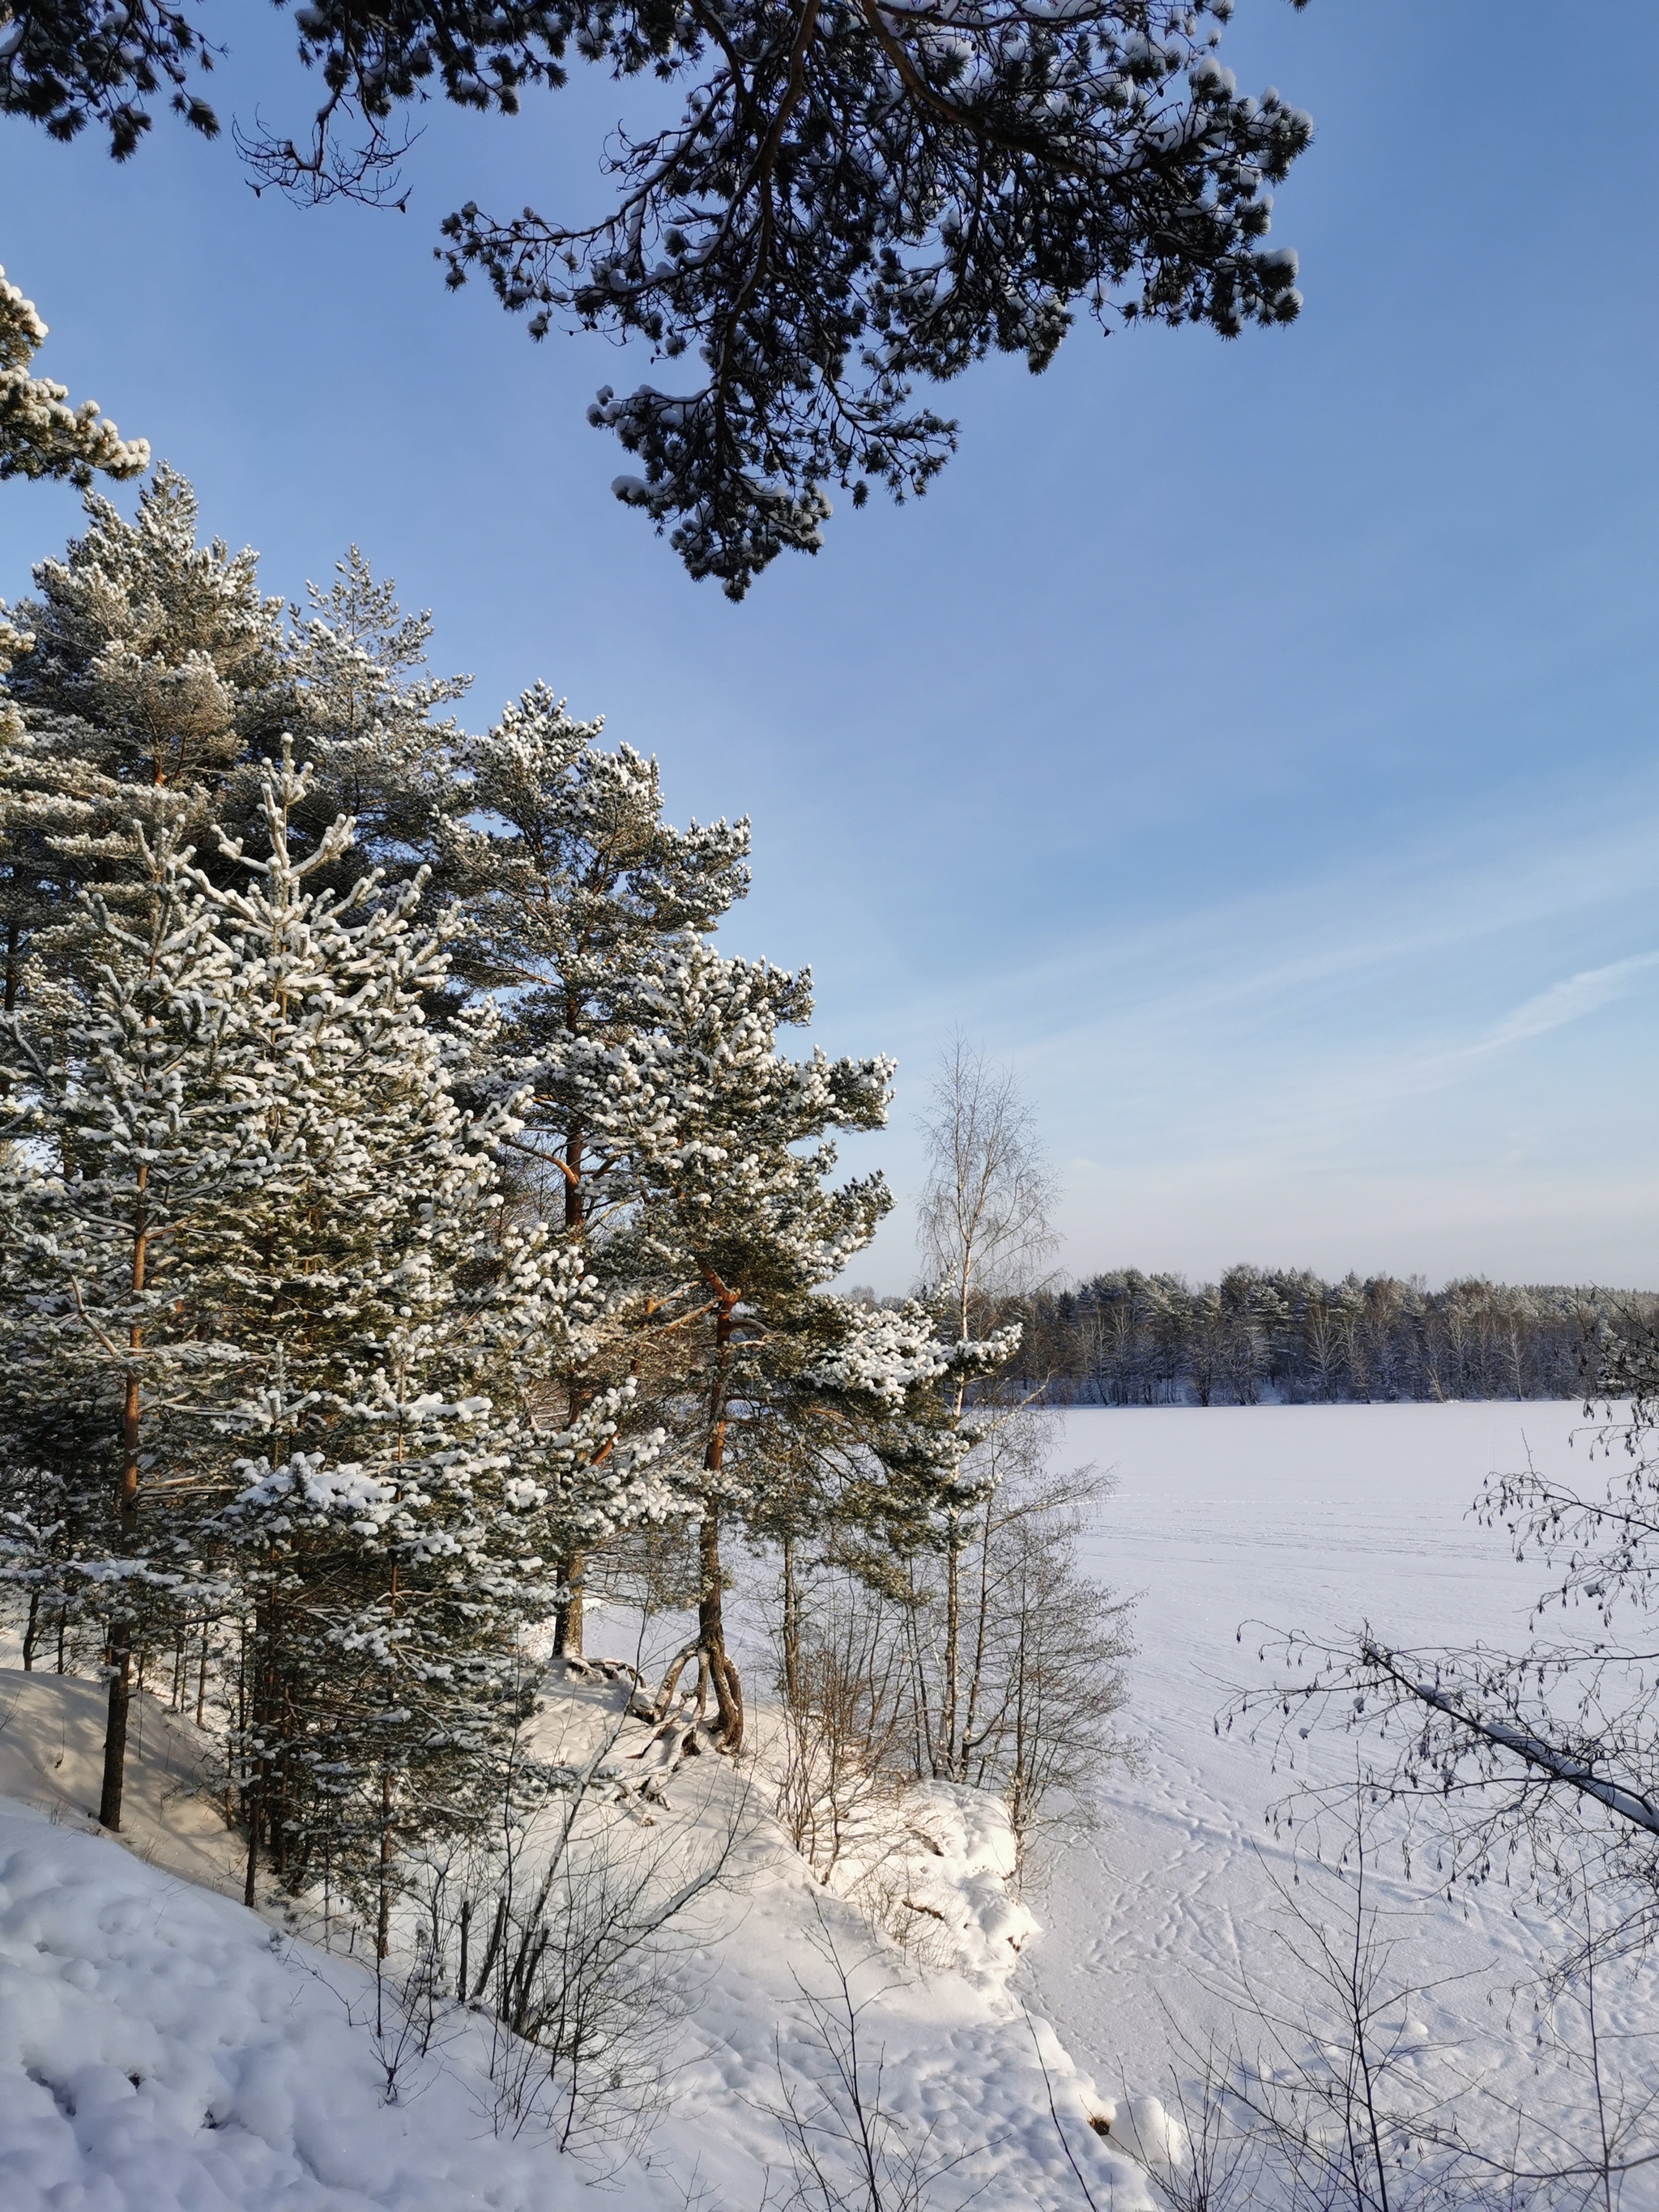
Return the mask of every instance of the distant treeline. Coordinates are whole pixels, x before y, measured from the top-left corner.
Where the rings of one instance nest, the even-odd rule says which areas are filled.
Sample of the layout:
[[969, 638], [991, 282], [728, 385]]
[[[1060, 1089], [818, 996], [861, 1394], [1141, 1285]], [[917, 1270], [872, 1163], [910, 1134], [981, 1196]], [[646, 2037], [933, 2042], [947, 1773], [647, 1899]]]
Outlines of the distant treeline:
[[1633, 1334], [1651, 1338], [1659, 1318], [1659, 1294], [1463, 1280], [1431, 1292], [1420, 1281], [1381, 1277], [1327, 1282], [1310, 1273], [1236, 1267], [1215, 1284], [1191, 1285], [1180, 1276], [1127, 1270], [1100, 1274], [1074, 1290], [1041, 1292], [1021, 1302], [1027, 1325], [1020, 1366], [1052, 1403], [1119, 1406], [1500, 1399], [1569, 1399], [1595, 1393], [1615, 1339]]

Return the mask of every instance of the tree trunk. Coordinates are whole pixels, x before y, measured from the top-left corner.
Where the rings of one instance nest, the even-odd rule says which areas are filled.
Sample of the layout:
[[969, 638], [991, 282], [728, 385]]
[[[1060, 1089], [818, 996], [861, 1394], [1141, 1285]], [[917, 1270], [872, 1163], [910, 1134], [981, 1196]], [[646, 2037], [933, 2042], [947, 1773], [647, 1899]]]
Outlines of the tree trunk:
[[122, 1618], [112, 1623], [107, 1661], [110, 1667], [105, 1750], [99, 1820], [101, 1826], [113, 1833], [120, 1831], [124, 1795], [125, 1762], [130, 1707], [132, 1647], [131, 1619]]
[[940, 1730], [945, 1764], [945, 1778], [957, 1780], [957, 1713], [960, 1658], [960, 1551], [958, 1540], [958, 1516], [952, 1510], [946, 1557], [946, 1605], [945, 1675], [941, 1700]]
[[969, 1759], [975, 1746], [975, 1732], [985, 1672], [990, 1616], [991, 1547], [994, 1520], [994, 1500], [987, 1500], [983, 1526], [979, 1534], [980, 1556], [977, 1594], [975, 1601], [975, 1618], [973, 1656], [957, 1751], [957, 1771], [954, 1778], [965, 1784], [969, 1778]]
[[556, 1611], [556, 1648], [560, 1656], [579, 1660], [584, 1656], [584, 1603], [586, 1554], [574, 1550], [561, 1563], [560, 1582], [562, 1593]]
[[794, 1545], [793, 1538], [786, 1535], [782, 1541], [782, 1650], [786, 1699], [790, 1712], [799, 1712], [801, 1704], [800, 1659], [800, 1598], [794, 1571]]
[[937, 1776], [937, 1735], [933, 1711], [930, 1656], [925, 1648], [919, 1626], [920, 1616], [914, 1559], [908, 1563], [907, 1571], [912, 1602], [905, 1613], [905, 1634], [909, 1649], [916, 1746], [916, 1769], [918, 1775]]
[[[100, 1814], [100, 1824], [112, 1832], [120, 1830], [130, 1697], [133, 1620], [128, 1613], [111, 1622], [109, 1641], [111, 1672]], [[123, 1410], [123, 1454], [118, 1493], [120, 1550], [125, 1557], [136, 1547], [138, 1502], [138, 1462], [141, 1426], [141, 1385], [136, 1367], [126, 1374]], [[148, 1167], [141, 1164], [137, 1175], [138, 1206], [133, 1246], [131, 1286], [135, 1297], [144, 1290], [147, 1249], [147, 1218], [143, 1194], [147, 1184]], [[130, 1328], [130, 1349], [136, 1353], [142, 1345], [142, 1330], [136, 1322]]]
[[707, 1500], [700, 1531], [699, 1652], [706, 1662], [716, 1701], [719, 1722], [716, 1741], [719, 1748], [734, 1754], [741, 1748], [744, 1722], [738, 1673], [726, 1653], [724, 1639], [719, 1512], [713, 1500]]
[[[561, 1563], [560, 1579], [562, 1593], [556, 1612], [556, 1649], [562, 1657], [580, 1661], [584, 1655], [585, 1553], [574, 1549]], [[583, 1228], [586, 1211], [582, 1177], [585, 1137], [580, 1123], [574, 1121], [566, 1131], [564, 1155], [561, 1163], [564, 1181], [563, 1219], [568, 1237], [575, 1238]], [[573, 1382], [569, 1393], [568, 1413], [574, 1425], [584, 1395]], [[567, 1006], [567, 1020], [574, 1034], [579, 1024], [575, 1006]]]
[[258, 1863], [259, 1832], [262, 1812], [257, 1767], [251, 1774], [246, 1796], [247, 1851], [246, 1864], [243, 1902], [249, 1910], [254, 1909], [257, 1895], [256, 1881]]
[[40, 1607], [40, 1593], [38, 1589], [31, 1591], [27, 1617], [22, 1644], [23, 1671], [33, 1671], [34, 1653], [38, 1634]]
[[392, 1786], [389, 1772], [383, 1771], [381, 1786], [376, 1941], [376, 1957], [383, 1961], [389, 1955], [390, 1910], [392, 1854]]
[[666, 1723], [680, 1675], [694, 1656], [699, 1663], [699, 1713], [708, 1686], [714, 1687], [718, 1711], [714, 1747], [734, 1754], [741, 1748], [744, 1719], [740, 1680], [724, 1644], [718, 1491], [723, 1460], [726, 1425], [725, 1409], [733, 1327], [732, 1315], [741, 1293], [726, 1289], [710, 1272], [707, 1278], [717, 1300], [714, 1371], [708, 1400], [708, 1429], [703, 1465], [711, 1480], [704, 1486], [699, 1539], [698, 1636], [672, 1660], [658, 1693], [655, 1710], [659, 1721]]
[[744, 1718], [739, 1680], [725, 1648], [717, 1483], [722, 1470], [726, 1431], [725, 1401], [728, 1385], [734, 1312], [739, 1293], [715, 1282], [717, 1303], [714, 1373], [709, 1403], [710, 1428], [703, 1466], [713, 1479], [705, 1495], [699, 1543], [699, 1650], [713, 1684], [719, 1713], [716, 1747], [734, 1754], [741, 1748]]
[[240, 1725], [246, 1760], [246, 1781], [242, 1803], [247, 1832], [247, 1852], [245, 1873], [244, 1903], [250, 1910], [255, 1906], [260, 1835], [265, 1817], [264, 1756], [261, 1735], [269, 1701], [259, 1695], [264, 1652], [271, 1638], [273, 1624], [268, 1609], [262, 1614], [256, 1607], [251, 1640], [244, 1624], [238, 1705]]

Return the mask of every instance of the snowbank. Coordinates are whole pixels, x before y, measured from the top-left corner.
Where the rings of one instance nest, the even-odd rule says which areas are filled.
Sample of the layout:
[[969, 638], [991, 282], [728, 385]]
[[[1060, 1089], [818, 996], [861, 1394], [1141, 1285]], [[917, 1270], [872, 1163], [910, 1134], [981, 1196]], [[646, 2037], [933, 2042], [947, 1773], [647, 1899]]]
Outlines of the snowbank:
[[[73, 1677], [0, 1675], [0, 2201], [9, 2212], [556, 2212], [590, 2197], [591, 2174], [535, 2129], [502, 2133], [485, 2017], [450, 2006], [427, 2053], [406, 2045], [389, 2088], [400, 2021], [364, 1965], [303, 1942], [209, 1887], [234, 1879], [234, 1838], [201, 1795], [195, 1730], [147, 1699], [129, 1784], [131, 1849], [97, 1832], [86, 1811], [95, 1793], [100, 1692]], [[1144, 2212], [1149, 2203], [1136, 2167], [1087, 2124], [1109, 2107], [1042, 2026], [1006, 1993], [1005, 1965], [1030, 1923], [1006, 1898], [1006, 1841], [963, 1792], [929, 1792], [924, 1816], [940, 1839], [936, 1893], [981, 1971], [919, 1971], [841, 1901], [823, 1893], [763, 1820], [744, 1825], [735, 1881], [672, 1966], [684, 1981], [669, 2112], [604, 2194], [638, 2212], [684, 2212], [688, 2202], [746, 2212], [779, 2197], [787, 2154], [779, 2112], [821, 2110], [831, 2066], [804, 1992], [836, 2002], [838, 1959], [863, 2009], [860, 2035], [897, 2129], [943, 2176], [934, 2202], [1076, 2212], [1082, 2198], [1067, 2150], [1114, 2212]], [[729, 1817], [721, 1796], [744, 1787], [726, 1762], [705, 1759], [671, 1785], [693, 1823]], [[586, 1719], [550, 1697], [544, 1728]]]
[[428, 2070], [411, 2103], [387, 2103], [374, 2033], [373, 1980], [344, 1962], [293, 1948], [238, 1905], [145, 1866], [112, 1842], [69, 1829], [25, 1807], [0, 1805], [0, 2197], [12, 2212], [57, 2212], [82, 2203], [103, 2212], [313, 2212], [385, 2207], [404, 2212], [449, 2212], [466, 2203], [551, 2208], [572, 2202], [577, 2179], [531, 2147], [495, 2142], [465, 2059]]

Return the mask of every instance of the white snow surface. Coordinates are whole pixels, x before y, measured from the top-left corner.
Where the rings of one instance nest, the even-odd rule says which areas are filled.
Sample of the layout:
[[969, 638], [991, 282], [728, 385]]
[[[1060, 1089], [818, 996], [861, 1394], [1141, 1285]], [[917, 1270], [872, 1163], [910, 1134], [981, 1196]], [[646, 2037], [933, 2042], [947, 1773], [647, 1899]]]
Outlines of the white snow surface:
[[[1148, 2204], [1138, 2170], [1086, 2124], [1112, 2109], [1005, 1986], [1030, 1917], [1008, 1893], [1009, 1838], [999, 1809], [969, 1791], [920, 1792], [912, 1816], [932, 1837], [929, 1898], [953, 1930], [964, 1971], [915, 1968], [838, 1899], [823, 1896], [766, 1820], [745, 1815], [734, 1888], [714, 1899], [669, 1965], [684, 1997], [671, 2104], [642, 2148], [594, 2191], [592, 2173], [536, 2129], [496, 2132], [486, 2021], [452, 2006], [431, 2051], [406, 2053], [392, 2100], [380, 2057], [397, 2038], [395, 2003], [377, 2038], [374, 1979], [361, 1961], [298, 1939], [273, 1895], [258, 1916], [241, 1906], [234, 1840], [198, 1787], [200, 1748], [191, 1723], [143, 1698], [129, 1774], [125, 1848], [95, 1828], [102, 1692], [89, 1680], [0, 1673], [0, 2206], [15, 2212], [559, 2212], [591, 2198], [650, 2212], [757, 2212], [781, 2196], [786, 2148], [776, 2116], [786, 2087], [810, 2115], [827, 2062], [805, 2018], [800, 1984], [833, 1996], [826, 1936], [871, 2007], [861, 2030], [899, 2124], [941, 2176], [933, 2203], [1062, 2209], [1079, 2201], [1049, 2101], [1050, 2089], [1073, 2154], [1121, 2212]], [[744, 1778], [707, 1756], [669, 1780], [665, 1791], [688, 1837], [722, 1824]], [[545, 1701], [546, 1749], [565, 1756], [592, 1735], [608, 1691], [581, 1685]]]
[[[1060, 1424], [1059, 1451], [1116, 1474], [1088, 1553], [1090, 1570], [1139, 1602], [1127, 1724], [1146, 1744], [1142, 1771], [1103, 1778], [1099, 1829], [1064, 1850], [1025, 1901], [1009, 1895], [1006, 1831], [983, 1801], [946, 1789], [918, 1793], [910, 1812], [933, 1838], [926, 1896], [950, 1931], [957, 1969], [913, 1966], [811, 1881], [766, 1820], [748, 1820], [737, 1887], [712, 1902], [676, 1967], [685, 1993], [671, 2106], [643, 2149], [592, 2198], [648, 2212], [756, 2212], [782, 2197], [780, 2077], [810, 2097], [823, 2062], [806, 2032], [798, 1982], [823, 1990], [823, 1929], [862, 1979], [887, 2094], [931, 2160], [966, 2159], [940, 2178], [932, 2204], [1082, 2210], [1084, 2197], [1048, 2112], [1048, 2090], [1097, 2206], [1150, 2212], [1146, 2181], [1118, 2143], [1179, 2158], [1168, 2078], [1181, 2039], [1223, 2025], [1243, 1976], [1296, 1998], [1273, 1885], [1297, 1869], [1263, 1816], [1293, 1778], [1271, 1772], [1266, 1746], [1212, 1729], [1231, 1686], [1264, 1679], [1247, 1620], [1322, 1632], [1370, 1622], [1399, 1642], [1521, 1639], [1540, 1575], [1467, 1514], [1487, 1473], [1534, 1459], [1591, 1480], [1572, 1406], [1448, 1405], [1073, 1412]], [[275, 1905], [242, 1910], [232, 1839], [198, 1785], [198, 1741], [190, 1722], [143, 1699], [125, 1847], [94, 1829], [101, 1698], [95, 1684], [9, 1673], [0, 1676], [0, 2197], [5, 2212], [562, 2212], [592, 2196], [592, 2177], [541, 2135], [495, 2132], [483, 2024], [457, 2009], [432, 2053], [407, 2065], [389, 2102], [373, 2026], [374, 1981], [361, 1963], [298, 1940]], [[1377, 1869], [1378, 1897], [1436, 1972], [1470, 1978], [1427, 1995], [1404, 2028], [1422, 2044], [1426, 2079], [1450, 2046], [1462, 2076], [1562, 2111], [1571, 2093], [1532, 2051], [1512, 1993], [1533, 1973], [1550, 1932], [1522, 1897], [1493, 1888], [1445, 1904], [1391, 1866]], [[687, 1832], [722, 1820], [740, 1781], [725, 1760], [702, 1759], [665, 1784]], [[1650, 2074], [1659, 2005], [1646, 1969], [1605, 1993], [1605, 2021]], [[544, 1729], [568, 1746], [599, 1722], [603, 1690], [549, 1692]], [[1659, 2182], [1638, 2174], [1624, 2188], [1624, 2212], [1659, 2205]], [[1352, 1759], [1340, 1735], [1314, 1756]]]
[[[1128, 2136], [1136, 2098], [1155, 2100], [1213, 2033], [1224, 2041], [1244, 1983], [1296, 2008], [1308, 1987], [1287, 1955], [1277, 1880], [1336, 1927], [1335, 1894], [1265, 1816], [1299, 1778], [1273, 1760], [1270, 1737], [1215, 1732], [1233, 1686], [1258, 1686], [1274, 1675], [1261, 1625], [1322, 1635], [1369, 1624], [1396, 1644], [1525, 1644], [1530, 1606], [1549, 1578], [1537, 1559], [1517, 1564], [1503, 1534], [1480, 1526], [1468, 1510], [1490, 1473], [1538, 1467], [1599, 1492], [1607, 1467], [1587, 1458], [1591, 1432], [1572, 1403], [1458, 1404], [1070, 1410], [1060, 1422], [1055, 1458], [1111, 1471], [1116, 1483], [1086, 1548], [1087, 1571], [1123, 1595], [1139, 1594], [1127, 1727], [1146, 1747], [1142, 1771], [1107, 1775], [1099, 1789], [1100, 1827], [1060, 1851], [1032, 1899], [1044, 1932], [1024, 1951], [1015, 1983], [1079, 2063], [1119, 2094], [1118, 2134]], [[1444, 1984], [1414, 2004], [1407, 2032], [1425, 2047], [1425, 2077], [1472, 2082], [1559, 2119], [1580, 2092], [1531, 2045], [1530, 1996], [1540, 1961], [1560, 1938], [1524, 1893], [1494, 1882], [1446, 1901], [1384, 1850], [1372, 1882], [1401, 1972]], [[1603, 1990], [1605, 2027], [1640, 2094], [1659, 2089], [1659, 1987], [1644, 1966]], [[1338, 1728], [1295, 1746], [1299, 1766], [1352, 1774], [1356, 1747]], [[1624, 2211], [1659, 2205], [1659, 2174], [1626, 2177]]]

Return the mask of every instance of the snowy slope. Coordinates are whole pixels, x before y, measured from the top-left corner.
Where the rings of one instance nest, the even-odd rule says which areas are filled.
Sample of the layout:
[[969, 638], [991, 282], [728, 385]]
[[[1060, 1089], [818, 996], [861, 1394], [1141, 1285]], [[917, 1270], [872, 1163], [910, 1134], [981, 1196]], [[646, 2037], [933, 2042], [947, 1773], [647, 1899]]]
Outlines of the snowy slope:
[[[206, 1742], [186, 1717], [174, 1714], [149, 1696], [133, 1699], [124, 1818], [125, 1846], [152, 1864], [239, 1898], [243, 1893], [239, 1851], [210, 1796]], [[0, 1669], [0, 1796], [34, 1807], [58, 1822], [96, 1830], [106, 1695], [100, 1683], [40, 1671], [27, 1674], [15, 1666]]]
[[562, 2205], [572, 2199], [568, 2177], [522, 2147], [496, 2143], [484, 2128], [464, 2067], [433, 2072], [410, 2104], [386, 2103], [371, 2034], [372, 1991], [361, 1971], [289, 1948], [240, 1906], [148, 1867], [115, 1844], [8, 1802], [0, 1811], [0, 2196], [11, 2212], [85, 2204], [104, 2212], [233, 2212], [385, 2206], [420, 2212], [470, 2203]]
[[[1177, 2039], [1224, 2021], [1243, 1978], [1297, 2000], [1273, 1882], [1295, 1870], [1262, 1817], [1285, 1784], [1262, 1748], [1212, 1729], [1228, 1684], [1261, 1679], [1244, 1618], [1321, 1630], [1369, 1620], [1406, 1640], [1519, 1635], [1534, 1582], [1465, 1510], [1487, 1471], [1534, 1455], [1568, 1468], [1571, 1407], [1456, 1406], [1073, 1413], [1064, 1450], [1117, 1470], [1090, 1565], [1121, 1590], [1143, 1592], [1129, 1721], [1148, 1745], [1145, 1771], [1103, 1784], [1103, 1830], [1062, 1856], [1030, 1914], [1006, 1893], [1006, 1837], [964, 1792], [923, 1792], [914, 1809], [937, 1839], [927, 1900], [948, 1919], [963, 1972], [920, 1971], [819, 1892], [753, 1808], [745, 1809], [738, 1875], [672, 1965], [679, 1983], [671, 2108], [641, 2154], [595, 2198], [581, 2168], [537, 2134], [497, 2135], [483, 2023], [453, 2011], [432, 2052], [406, 2062], [388, 2103], [369, 1974], [210, 1891], [238, 1887], [231, 1838], [194, 1788], [195, 1731], [145, 1701], [129, 1850], [92, 1832], [100, 1703], [91, 1684], [0, 1676], [0, 2203], [11, 2212], [283, 2207], [282, 2212], [417, 2212], [427, 2205], [555, 2212], [592, 2198], [654, 2212], [754, 2212], [784, 2202], [782, 2098], [814, 2099], [826, 2070], [798, 1984], [826, 1992], [825, 1934], [871, 2002], [866, 2033], [899, 2122], [942, 2172], [933, 2204], [1083, 2209], [1077, 2165], [1097, 2206], [1138, 2212], [1148, 2201], [1139, 2172], [1085, 2122], [1115, 2111], [1121, 2137], [1139, 2096], [1163, 2092]], [[1516, 1893], [1478, 1892], [1451, 1911], [1387, 1866], [1376, 1886], [1410, 1963], [1435, 1982], [1401, 2029], [1420, 2039], [1425, 2081], [1459, 2075], [1569, 2121], [1579, 2084], [1553, 2055], [1531, 2048], [1526, 1987], [1552, 1932]], [[1658, 2076], [1659, 2001], [1645, 1970], [1604, 1992], [1604, 2018], [1639, 2087]], [[718, 1829], [744, 1784], [724, 1760], [702, 1759], [668, 1783], [674, 1819]], [[604, 1717], [604, 1689], [549, 1691], [541, 1747], [579, 1749]], [[1659, 2205], [1659, 2178], [1632, 2178], [1624, 2212]]]
[[[512, 2212], [558, 2212], [591, 2195], [587, 2173], [534, 2128], [501, 2130], [485, 2021], [452, 2007], [429, 2052], [405, 2050], [391, 2100], [384, 2061], [398, 2040], [396, 2005], [386, 2003], [377, 2037], [375, 1982], [360, 1962], [313, 1948], [203, 1885], [234, 1881], [230, 1842], [211, 1807], [189, 1790], [192, 1729], [147, 1701], [131, 1790], [135, 1851], [98, 1834], [86, 1811], [96, 1794], [97, 1694], [92, 1685], [10, 1673], [0, 1682], [0, 2203], [9, 2212], [94, 2205], [99, 2212], [423, 2212], [477, 2205]], [[942, 1866], [959, 1875], [962, 1929], [976, 1928], [987, 1962], [973, 1974], [916, 1971], [836, 1900], [822, 1897], [765, 1821], [744, 1820], [736, 1878], [669, 1966], [684, 1982], [671, 2110], [598, 2201], [682, 2212], [689, 2202], [750, 2212], [782, 2197], [781, 2100], [818, 2110], [828, 2058], [802, 2002], [801, 1984], [834, 1995], [826, 1940], [870, 2004], [861, 2030], [900, 2129], [940, 2176], [934, 2203], [1061, 2208], [1082, 2203], [1065, 2146], [1121, 2212], [1146, 2203], [1136, 2170], [1086, 2125], [1104, 2106], [1047, 2030], [1030, 2024], [990, 1954], [1026, 1926], [996, 1881], [994, 1822], [939, 1793], [922, 1811], [942, 1838]], [[742, 1778], [708, 1759], [671, 1786], [690, 1825], [727, 1820]], [[577, 1734], [592, 1719], [592, 1691], [549, 1698], [543, 1727]]]

